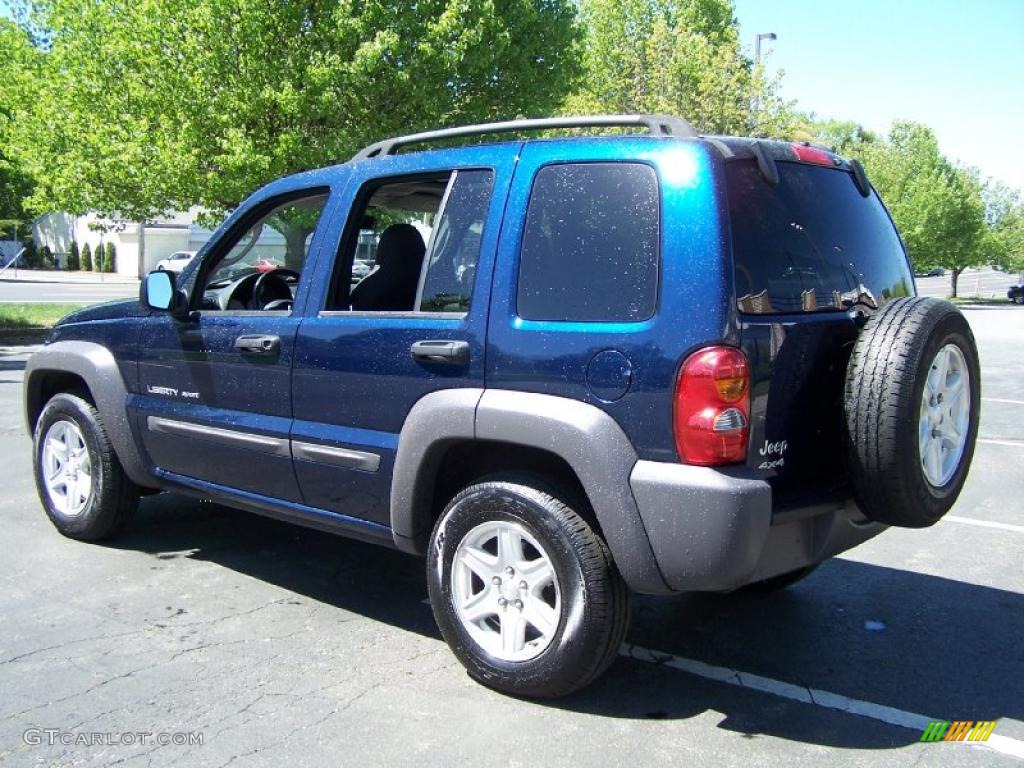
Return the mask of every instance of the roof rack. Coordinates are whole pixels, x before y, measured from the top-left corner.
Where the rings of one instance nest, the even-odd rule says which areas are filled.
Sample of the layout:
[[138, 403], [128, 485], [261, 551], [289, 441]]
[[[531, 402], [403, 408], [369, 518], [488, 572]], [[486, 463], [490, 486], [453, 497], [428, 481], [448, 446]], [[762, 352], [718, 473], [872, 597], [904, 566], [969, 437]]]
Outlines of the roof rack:
[[698, 137], [697, 131], [686, 121], [677, 117], [665, 115], [638, 115], [605, 115], [586, 117], [567, 117], [517, 120], [456, 127], [386, 139], [363, 148], [351, 159], [354, 161], [397, 154], [397, 150], [403, 146], [459, 137], [525, 131], [596, 127], [645, 127], [652, 136]]

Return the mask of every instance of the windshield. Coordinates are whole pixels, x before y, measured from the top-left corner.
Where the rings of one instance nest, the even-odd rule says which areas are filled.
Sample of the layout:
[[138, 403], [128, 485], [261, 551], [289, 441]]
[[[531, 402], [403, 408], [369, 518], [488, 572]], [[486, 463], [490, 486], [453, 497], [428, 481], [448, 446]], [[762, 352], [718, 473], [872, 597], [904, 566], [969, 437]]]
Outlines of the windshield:
[[843, 310], [858, 303], [876, 307], [895, 297], [913, 295], [913, 283], [904, 251], [895, 229], [877, 195], [861, 196], [848, 171], [790, 162], [777, 162], [780, 179], [778, 186], [770, 186], [761, 175], [754, 160], [727, 163], [726, 178], [733, 244], [736, 293], [740, 312], [762, 314]]

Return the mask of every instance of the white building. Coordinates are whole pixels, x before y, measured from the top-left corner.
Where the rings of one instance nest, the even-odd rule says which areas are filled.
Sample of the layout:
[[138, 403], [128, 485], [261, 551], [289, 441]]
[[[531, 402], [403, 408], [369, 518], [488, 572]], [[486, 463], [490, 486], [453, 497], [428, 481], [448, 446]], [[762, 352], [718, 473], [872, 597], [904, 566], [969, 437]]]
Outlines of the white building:
[[196, 223], [202, 209], [194, 208], [187, 212], [171, 214], [158, 220], [147, 222], [142, 229], [145, 248], [140, 250], [140, 225], [136, 222], [104, 220], [92, 214], [77, 217], [61, 212], [46, 214], [33, 222], [33, 237], [37, 247], [48, 246], [57, 258], [61, 267], [66, 267], [72, 241], [76, 241], [81, 249], [87, 242], [94, 255], [98, 246], [113, 242], [116, 249], [116, 272], [124, 276], [140, 277], [155, 268], [156, 263], [177, 251], [197, 251], [212, 235], [212, 231]]

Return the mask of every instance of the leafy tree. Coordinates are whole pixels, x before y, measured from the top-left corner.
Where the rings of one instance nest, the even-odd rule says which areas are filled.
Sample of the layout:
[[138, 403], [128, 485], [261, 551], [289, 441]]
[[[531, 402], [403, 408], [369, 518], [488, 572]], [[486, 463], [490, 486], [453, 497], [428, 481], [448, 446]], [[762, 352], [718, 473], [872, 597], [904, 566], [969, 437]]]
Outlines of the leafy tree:
[[577, 33], [573, 0], [431, 0], [414, 4], [392, 0], [283, 0], [271, 4], [254, 0], [44, 0], [41, 17], [53, 40], [34, 100], [22, 106], [12, 150], [39, 185], [29, 201], [35, 209], [93, 210], [111, 218], [144, 220], [162, 211], [200, 205], [217, 211], [233, 207], [254, 188], [278, 176], [347, 159], [360, 147], [383, 136], [452, 124], [551, 112], [562, 102], [577, 71]]
[[22, 202], [32, 191], [32, 180], [20, 165], [10, 157], [8, 149], [12, 127], [20, 108], [30, 96], [31, 90], [29, 83], [41, 55], [32, 45], [29, 35], [8, 19], [0, 18], [0, 91], [0, 219], [11, 219], [24, 222], [26, 217]]
[[114, 243], [111, 241], [107, 241], [104, 251], [103, 267], [102, 272], [113, 273], [116, 268], [116, 249]]
[[683, 116], [703, 132], [772, 135], [789, 134], [794, 124], [794, 112], [777, 95], [777, 80], [767, 81], [763, 68], [756, 65], [742, 53], [731, 0], [580, 0], [581, 16], [585, 34], [582, 87], [565, 105], [566, 112], [667, 113]]
[[906, 245], [916, 270], [940, 266], [951, 271], [951, 294], [956, 297], [958, 277], [968, 267], [981, 263], [985, 256], [985, 225], [982, 185], [976, 170], [957, 167], [941, 154], [934, 133], [925, 125], [908, 122], [896, 122], [885, 140], [861, 144], [861, 151], [870, 179], [887, 205]]
[[72, 241], [71, 248], [68, 259], [68, 269], [76, 271], [80, 269], [80, 253], [77, 241]]
[[80, 254], [81, 269], [85, 271], [92, 271], [93, 267], [91, 247], [87, 241], [82, 248]]
[[857, 156], [863, 151], [866, 145], [877, 143], [880, 139], [876, 134], [853, 121], [845, 121], [832, 119], [816, 120], [812, 116], [809, 127], [814, 141], [829, 147], [839, 154], [846, 156]]
[[988, 226], [985, 250], [988, 261], [1012, 272], [1024, 274], [1024, 196], [1020, 191], [997, 182], [990, 182], [985, 186], [984, 197], [986, 212], [986, 222]]

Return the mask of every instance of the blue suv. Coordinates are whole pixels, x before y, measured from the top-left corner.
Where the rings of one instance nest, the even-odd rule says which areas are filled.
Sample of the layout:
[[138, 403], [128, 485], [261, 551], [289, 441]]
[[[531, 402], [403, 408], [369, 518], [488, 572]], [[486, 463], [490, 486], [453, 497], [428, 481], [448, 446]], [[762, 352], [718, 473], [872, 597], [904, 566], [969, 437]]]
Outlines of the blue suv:
[[[980, 390], [977, 354], [969, 327], [952, 304], [918, 297], [898, 232], [859, 164], [809, 144], [699, 135], [678, 117], [626, 116], [502, 122], [395, 138], [367, 147], [347, 163], [275, 181], [245, 200], [183, 272], [154, 271], [143, 282], [140, 300], [93, 306], [66, 316], [28, 365], [24, 395], [40, 500], [59, 532], [85, 541], [110, 537], [127, 521], [145, 493], [170, 490], [425, 556], [430, 601], [443, 636], [474, 678], [499, 690], [530, 697], [562, 696], [591, 682], [612, 662], [628, 628], [630, 594], [784, 588], [826, 559], [892, 526], [931, 526], [951, 507], [963, 484], [973, 454]], [[481, 137], [511, 132], [516, 140], [487, 143]]]

